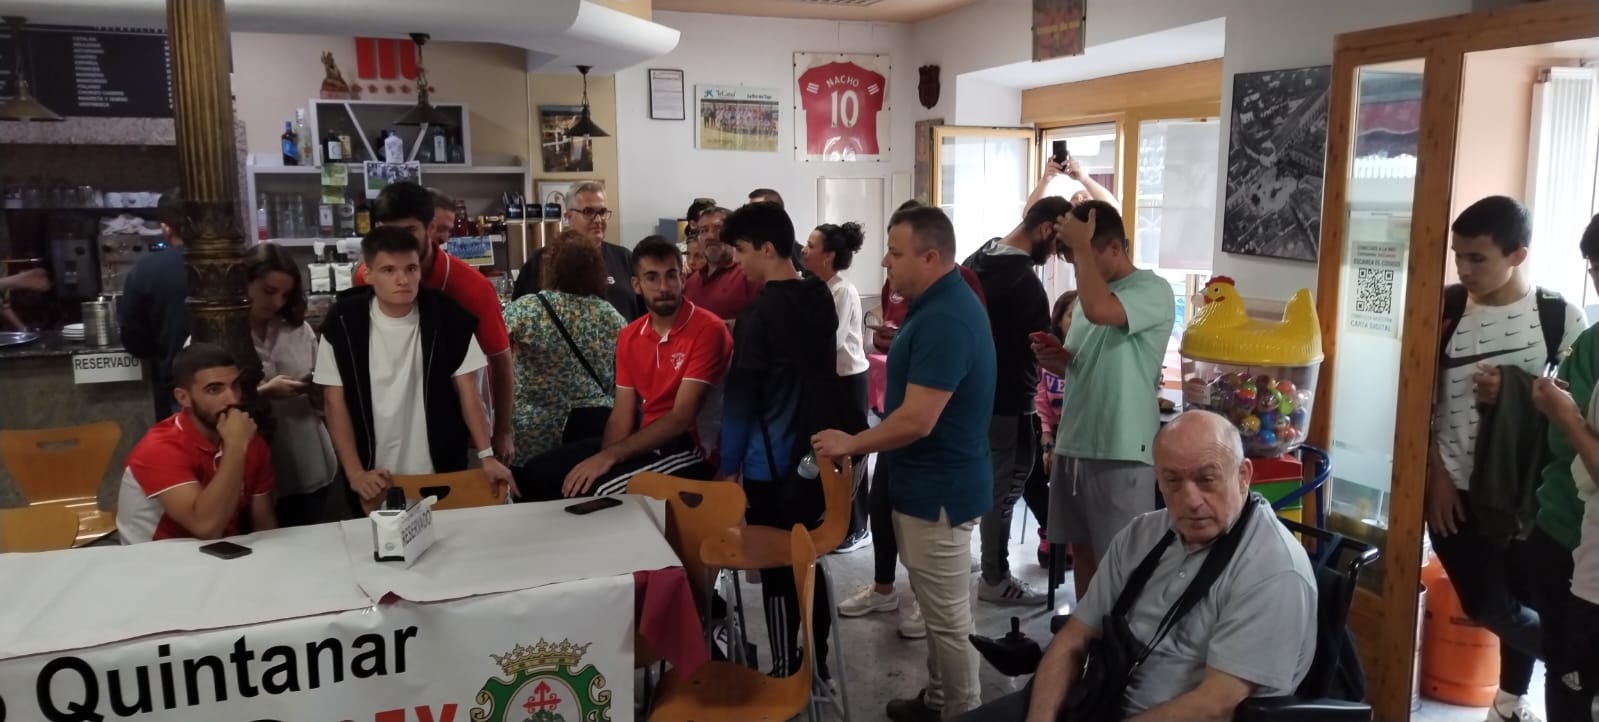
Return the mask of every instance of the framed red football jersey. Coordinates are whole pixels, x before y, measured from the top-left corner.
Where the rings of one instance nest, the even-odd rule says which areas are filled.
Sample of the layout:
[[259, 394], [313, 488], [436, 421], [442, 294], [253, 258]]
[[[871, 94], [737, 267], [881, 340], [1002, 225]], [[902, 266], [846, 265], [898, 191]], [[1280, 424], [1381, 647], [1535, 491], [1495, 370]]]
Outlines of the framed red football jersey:
[[796, 53], [796, 105], [801, 118], [796, 124], [796, 144], [799, 157], [806, 160], [845, 161], [880, 160], [887, 149], [887, 140], [883, 132], [888, 129], [887, 56]]

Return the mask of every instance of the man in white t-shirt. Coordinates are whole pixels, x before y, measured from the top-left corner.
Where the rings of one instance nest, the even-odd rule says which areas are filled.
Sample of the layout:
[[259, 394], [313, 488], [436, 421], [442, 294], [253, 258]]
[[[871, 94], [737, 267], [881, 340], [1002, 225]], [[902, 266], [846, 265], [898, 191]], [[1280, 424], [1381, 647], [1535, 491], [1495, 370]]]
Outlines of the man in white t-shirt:
[[[1468, 616], [1500, 637], [1500, 687], [1488, 715], [1488, 722], [1530, 722], [1537, 719], [1525, 699], [1535, 663], [1542, 655], [1540, 619], [1528, 605], [1532, 596], [1526, 575], [1517, 573], [1524, 543], [1516, 539], [1504, 544], [1486, 531], [1472, 507], [1474, 472], [1493, 461], [1476, 457], [1481, 408], [1497, 405], [1506, 367], [1517, 369], [1535, 378], [1544, 376], [1587, 325], [1581, 310], [1551, 293], [1532, 286], [1521, 269], [1528, 256], [1532, 229], [1526, 209], [1509, 197], [1491, 196], [1473, 203], [1453, 222], [1451, 243], [1465, 298], [1451, 329], [1460, 290], [1446, 290], [1444, 340], [1439, 359], [1439, 381], [1432, 418], [1432, 458], [1426, 495], [1426, 513], [1433, 549], [1449, 575]], [[1536, 423], [1536, 412], [1528, 419], [1495, 418], [1495, 424]], [[1545, 326], [1557, 321], [1562, 325], [1558, 335]], [[1504, 481], [1475, 475], [1476, 483]]]
[[389, 485], [392, 475], [444, 473], [467, 469], [473, 449], [491, 483], [511, 486], [511, 473], [493, 454], [488, 423], [473, 374], [488, 363], [474, 337], [478, 319], [442, 292], [422, 287], [419, 240], [403, 228], [378, 227], [361, 241], [368, 284], [341, 292], [322, 325], [314, 382], [324, 387], [327, 422], [339, 462], [353, 492], [366, 502], [380, 496]]

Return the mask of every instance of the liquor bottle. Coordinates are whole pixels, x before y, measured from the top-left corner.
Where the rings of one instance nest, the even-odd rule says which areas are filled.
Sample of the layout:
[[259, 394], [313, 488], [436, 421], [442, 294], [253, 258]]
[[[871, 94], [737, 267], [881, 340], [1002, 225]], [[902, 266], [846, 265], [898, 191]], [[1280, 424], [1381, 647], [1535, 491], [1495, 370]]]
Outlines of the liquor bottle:
[[460, 237], [473, 235], [470, 227], [471, 223], [467, 215], [464, 201], [456, 199], [454, 211], [455, 218], [451, 233], [451, 237]]
[[339, 137], [331, 128], [326, 135], [323, 142], [324, 148], [324, 163], [331, 163], [344, 162], [347, 160], [343, 151], [343, 145]]
[[335, 213], [333, 205], [325, 203], [319, 204], [318, 223], [318, 238], [328, 238], [333, 237], [335, 219]]
[[305, 109], [296, 109], [295, 132], [301, 162], [308, 165], [315, 165], [315, 158], [312, 141], [305, 123]]
[[388, 131], [388, 135], [383, 139], [384, 158], [384, 162], [393, 164], [405, 162], [405, 144], [397, 132], [392, 131]]
[[438, 126], [434, 126], [429, 129], [432, 151], [432, 162], [439, 163], [446, 163], [453, 162], [450, 157], [449, 141], [443, 128]]
[[450, 134], [448, 149], [449, 162], [453, 164], [465, 164], [466, 160], [465, 158], [464, 145], [459, 131], [455, 131]]
[[283, 165], [288, 166], [298, 166], [301, 158], [297, 139], [294, 132], [292, 121], [285, 121], [285, 132], [280, 136]]
[[364, 199], [357, 205], [355, 219], [355, 225], [356, 235], [364, 237], [371, 229], [371, 217], [369, 207]]
[[348, 238], [356, 235], [356, 217], [355, 203], [347, 189], [343, 200], [336, 209], [337, 233], [339, 238]]

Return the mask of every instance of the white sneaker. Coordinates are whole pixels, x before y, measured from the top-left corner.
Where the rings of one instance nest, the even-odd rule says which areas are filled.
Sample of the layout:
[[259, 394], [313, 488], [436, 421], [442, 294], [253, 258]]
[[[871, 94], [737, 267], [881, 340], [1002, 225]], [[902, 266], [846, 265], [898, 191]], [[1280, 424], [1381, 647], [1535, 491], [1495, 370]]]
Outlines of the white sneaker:
[[918, 602], [913, 601], [913, 605], [908, 616], [901, 620], [898, 626], [898, 634], [902, 637], [908, 639], [921, 639], [927, 636], [926, 628]]
[[866, 585], [859, 592], [838, 604], [838, 615], [845, 617], [858, 617], [877, 612], [885, 612], [897, 610], [899, 606], [899, 598], [896, 590], [886, 594], [878, 593], [872, 585]]
[[1011, 576], [1000, 582], [992, 584], [981, 580], [978, 586], [978, 595], [980, 600], [999, 604], [1032, 605], [1043, 603], [1046, 596], [1044, 592], [1031, 587], [1014, 576]]
[[1502, 691], [1497, 691], [1494, 700], [1487, 712], [1486, 722], [1542, 722], [1541, 718], [1537, 716], [1529, 702], [1525, 696], [1515, 696]]

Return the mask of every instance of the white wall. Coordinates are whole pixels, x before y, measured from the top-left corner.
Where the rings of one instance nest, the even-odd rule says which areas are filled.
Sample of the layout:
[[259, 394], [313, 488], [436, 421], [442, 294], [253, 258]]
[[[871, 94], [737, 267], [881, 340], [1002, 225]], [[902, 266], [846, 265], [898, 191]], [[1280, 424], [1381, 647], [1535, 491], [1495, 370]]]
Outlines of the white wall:
[[[621, 221], [623, 244], [631, 245], [655, 230], [661, 218], [680, 218], [695, 197], [709, 196], [731, 209], [743, 204], [754, 187], [770, 187], [779, 191], [801, 238], [817, 224], [816, 185], [818, 178], [883, 178], [891, 207], [906, 199], [892, 196], [892, 173], [910, 173], [913, 161], [912, 132], [918, 103], [916, 64], [910, 52], [910, 26], [899, 24], [777, 19], [666, 12], [656, 12], [653, 21], [681, 31], [682, 40], [671, 54], [616, 74], [617, 140], [620, 159], [619, 181], [629, 200]], [[889, 53], [893, 71], [889, 82], [890, 146], [885, 163], [816, 163], [797, 160], [794, 153], [793, 53], [797, 51], [870, 52]], [[696, 84], [741, 85], [779, 89], [784, 103], [777, 154], [695, 149], [693, 91]], [[687, 121], [649, 120], [647, 68], [684, 69], [689, 104]], [[863, 254], [856, 265], [875, 263]], [[862, 286], [862, 294], [876, 292]]]
[[[1470, 12], [1473, 0], [1159, 0], [1088, 0], [1086, 42], [1089, 56], [1096, 46], [1216, 18], [1227, 19], [1222, 96], [1222, 137], [1229, 137], [1232, 81], [1236, 73], [1331, 64], [1335, 35], [1362, 29]], [[943, 66], [945, 93], [939, 105], [917, 117], [943, 117], [952, 122], [992, 123], [1012, 116], [1006, 97], [974, 84], [968, 92], [949, 92], [961, 74], [1030, 60], [1030, 0], [984, 0], [959, 11], [915, 24], [912, 40], [918, 64], [931, 63]], [[1224, 254], [1220, 252], [1220, 217], [1218, 213], [1214, 270], [1234, 277], [1248, 297], [1284, 300], [1300, 287], [1315, 287], [1315, 265]], [[1224, 204], [1225, 183], [1218, 183], [1218, 208]], [[1223, 143], [1220, 166], [1225, 168], [1226, 147]]]

